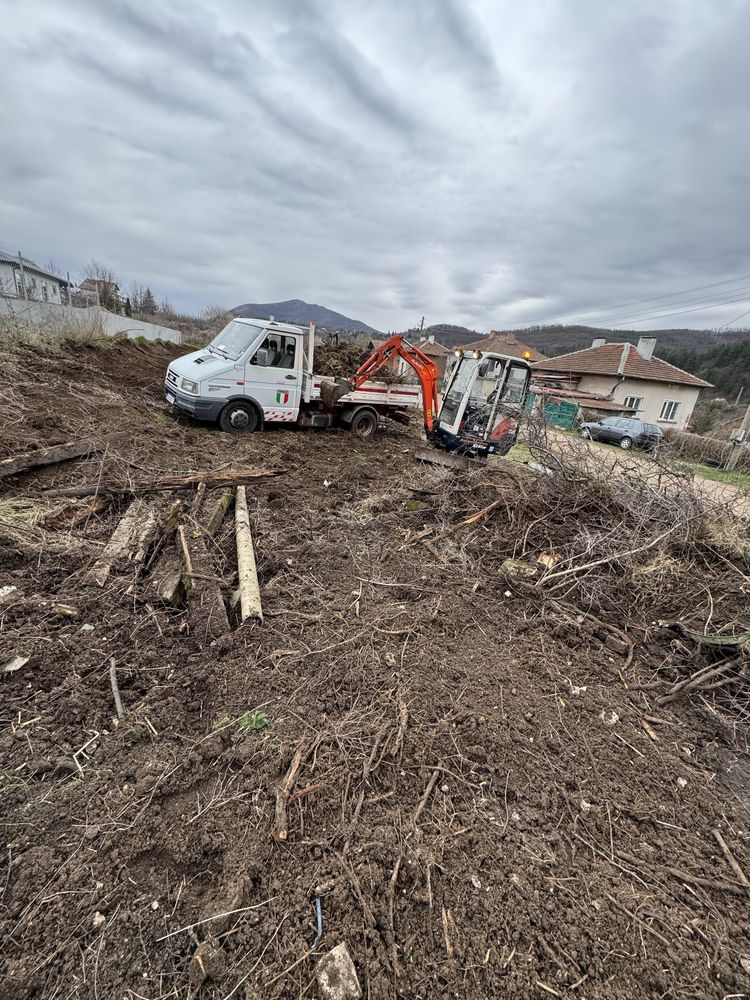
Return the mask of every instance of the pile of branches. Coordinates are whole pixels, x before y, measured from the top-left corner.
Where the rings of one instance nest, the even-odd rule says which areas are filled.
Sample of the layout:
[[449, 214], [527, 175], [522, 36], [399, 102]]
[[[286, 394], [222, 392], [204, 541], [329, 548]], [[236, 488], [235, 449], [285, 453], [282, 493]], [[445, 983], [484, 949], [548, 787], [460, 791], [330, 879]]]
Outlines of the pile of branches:
[[750, 648], [750, 525], [671, 467], [614, 452], [614, 462], [573, 440], [552, 441], [538, 435], [530, 441], [531, 468], [505, 461], [501, 469], [490, 466], [440, 486], [425, 497], [433, 512], [435, 527], [420, 533], [420, 542], [445, 564], [459, 564], [483, 580], [500, 578], [502, 585], [537, 599], [540, 615], [563, 606], [617, 631], [632, 662], [635, 647], [655, 666], [654, 682], [667, 695], [706, 694], [735, 719], [750, 719], [750, 694], [747, 683], [748, 652]]
[[[353, 375], [371, 355], [372, 351], [349, 342], [343, 342], [338, 344], [326, 344], [316, 347], [314, 366], [316, 374], [334, 378], [347, 378]], [[390, 367], [386, 366], [377, 373], [376, 380], [391, 384], [402, 384], [407, 381], [406, 377], [400, 374]]]

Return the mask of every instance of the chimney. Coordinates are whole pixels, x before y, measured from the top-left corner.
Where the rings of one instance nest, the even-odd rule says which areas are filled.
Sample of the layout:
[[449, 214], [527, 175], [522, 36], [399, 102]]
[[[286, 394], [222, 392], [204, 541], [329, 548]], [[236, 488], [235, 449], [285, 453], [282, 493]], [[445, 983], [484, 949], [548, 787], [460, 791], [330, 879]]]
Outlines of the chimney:
[[509, 344], [514, 344], [519, 343], [515, 332], [511, 331], [507, 333], [506, 342]]
[[638, 342], [637, 347], [638, 352], [644, 359], [651, 359], [653, 356], [655, 348], [657, 342], [657, 338], [651, 337], [641, 337]]
[[435, 342], [435, 336], [436, 335], [432, 334], [428, 336], [428, 339], [429, 343], [434, 344]]
[[597, 348], [606, 345], [606, 338], [595, 338], [592, 342], [591, 348]]

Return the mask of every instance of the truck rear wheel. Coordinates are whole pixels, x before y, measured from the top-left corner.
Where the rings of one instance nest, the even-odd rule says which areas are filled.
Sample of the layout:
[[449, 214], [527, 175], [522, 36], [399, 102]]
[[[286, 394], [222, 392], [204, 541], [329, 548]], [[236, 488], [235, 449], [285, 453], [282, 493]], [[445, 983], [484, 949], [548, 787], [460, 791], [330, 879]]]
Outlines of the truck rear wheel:
[[222, 431], [232, 433], [252, 432], [257, 430], [260, 422], [257, 409], [251, 404], [240, 402], [230, 402], [222, 411], [219, 417], [219, 425]]
[[363, 439], [369, 439], [373, 437], [378, 427], [378, 416], [376, 411], [368, 407], [363, 407], [355, 412], [350, 421], [347, 422], [348, 429], [357, 436]]

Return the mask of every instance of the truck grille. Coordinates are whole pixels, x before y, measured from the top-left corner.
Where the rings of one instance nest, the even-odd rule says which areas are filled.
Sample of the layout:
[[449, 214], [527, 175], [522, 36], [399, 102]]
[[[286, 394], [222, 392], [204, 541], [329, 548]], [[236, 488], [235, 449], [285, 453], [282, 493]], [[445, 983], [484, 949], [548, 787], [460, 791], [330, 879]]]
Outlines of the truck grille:
[[169, 369], [168, 368], [166, 376], [166, 384], [171, 386], [176, 389], [178, 385], [178, 378], [176, 374]]

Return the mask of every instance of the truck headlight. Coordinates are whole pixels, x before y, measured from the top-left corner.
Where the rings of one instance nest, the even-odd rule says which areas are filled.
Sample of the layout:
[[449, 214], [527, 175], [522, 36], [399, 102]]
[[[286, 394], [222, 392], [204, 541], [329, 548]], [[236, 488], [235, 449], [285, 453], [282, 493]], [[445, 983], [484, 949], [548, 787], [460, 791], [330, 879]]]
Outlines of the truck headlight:
[[198, 383], [194, 381], [186, 379], [182, 379], [181, 384], [181, 389], [187, 392], [192, 393], [196, 393], [198, 388]]

